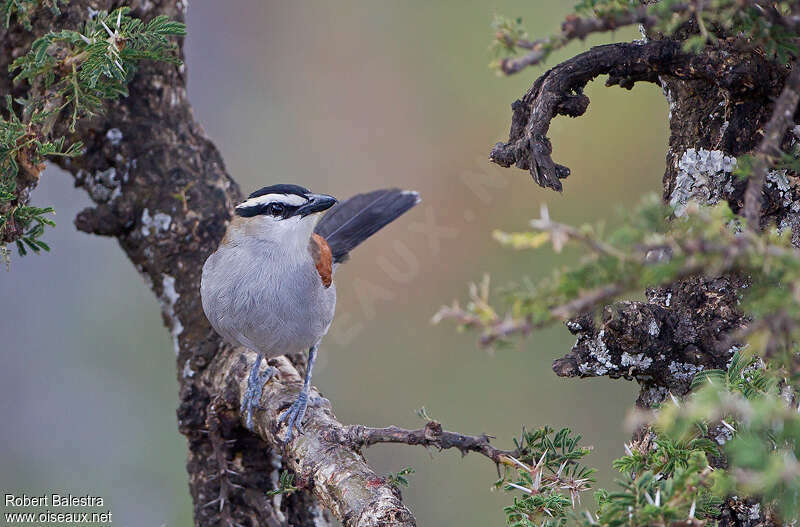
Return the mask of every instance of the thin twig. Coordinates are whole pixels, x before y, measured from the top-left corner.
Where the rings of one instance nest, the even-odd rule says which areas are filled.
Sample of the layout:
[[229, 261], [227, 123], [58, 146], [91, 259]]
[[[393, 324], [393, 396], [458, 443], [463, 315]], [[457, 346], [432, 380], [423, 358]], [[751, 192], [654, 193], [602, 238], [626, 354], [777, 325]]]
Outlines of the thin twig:
[[431, 420], [423, 428], [411, 430], [393, 426], [382, 428], [372, 428], [359, 425], [354, 425], [342, 428], [329, 435], [328, 439], [350, 448], [358, 449], [380, 443], [397, 443], [436, 448], [440, 450], [451, 449], [457, 449], [464, 455], [470, 452], [481, 454], [498, 464], [513, 464], [512, 458], [518, 456], [517, 451], [508, 451], [497, 449], [489, 443], [492, 436], [484, 434], [477, 436], [472, 436], [444, 430], [439, 422]]
[[[527, 67], [537, 65], [553, 51], [562, 48], [574, 40], [582, 40], [594, 33], [613, 31], [622, 27], [639, 24], [645, 27], [651, 27], [658, 23], [659, 19], [650, 13], [650, 6], [641, 6], [629, 12], [598, 17], [582, 17], [575, 15], [568, 16], [562, 24], [562, 32], [557, 36], [538, 40], [531, 42], [527, 41], [515, 42], [516, 46], [532, 50], [521, 57], [503, 59], [500, 66], [502, 71], [507, 75], [515, 74]], [[673, 12], [686, 12], [691, 4], [683, 3], [672, 7]]]

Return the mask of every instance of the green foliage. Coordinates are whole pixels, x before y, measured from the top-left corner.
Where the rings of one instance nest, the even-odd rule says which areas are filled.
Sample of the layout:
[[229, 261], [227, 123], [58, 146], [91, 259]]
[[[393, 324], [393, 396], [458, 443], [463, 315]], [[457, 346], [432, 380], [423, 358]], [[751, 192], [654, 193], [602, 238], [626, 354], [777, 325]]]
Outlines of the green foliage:
[[70, 109], [70, 130], [74, 131], [78, 119], [101, 112], [103, 101], [127, 95], [126, 85], [134, 72], [137, 61], [144, 59], [171, 62], [179, 62], [174, 54], [175, 46], [168, 37], [185, 35], [185, 24], [171, 21], [166, 16], [157, 16], [146, 24], [127, 15], [129, 8], [123, 7], [110, 13], [100, 12], [93, 18], [86, 21], [81, 31], [65, 30], [49, 33], [39, 38], [32, 44], [30, 52], [15, 60], [9, 69], [15, 73], [14, 82], [25, 80], [32, 84], [35, 78], [42, 80], [49, 97], [27, 102], [27, 106], [39, 110], [53, 98], [59, 101], [58, 110]]
[[285, 495], [290, 495], [298, 490], [299, 490], [294, 484], [294, 474], [288, 471], [283, 470], [280, 475], [278, 488], [266, 492], [266, 496], [272, 497], [280, 494]]
[[403, 487], [409, 487], [409, 482], [407, 476], [415, 473], [415, 470], [411, 467], [406, 467], [396, 473], [390, 473], [386, 476], [386, 480], [388, 484], [392, 485], [398, 488]]
[[574, 7], [575, 13], [582, 16], [593, 17], [610, 16], [623, 14], [642, 5], [638, 0], [580, 0]]
[[647, 471], [671, 477], [678, 470], [688, 468], [691, 457], [698, 453], [713, 456], [720, 456], [720, 451], [712, 440], [702, 436], [692, 438], [688, 440], [680, 440], [667, 437], [658, 437], [651, 443], [656, 447], [645, 451], [631, 450], [630, 454], [614, 461], [612, 466], [621, 472], [636, 474], [643, 473]]
[[727, 372], [712, 370], [698, 375], [693, 382], [694, 390], [691, 396], [681, 403], [667, 405], [659, 413], [655, 425], [664, 436], [679, 440], [696, 437], [701, 430], [707, 435], [712, 425], [726, 433], [718, 435], [717, 441], [723, 444], [722, 451], [728, 463], [727, 470], [717, 470], [719, 490], [725, 493], [758, 497], [763, 505], [777, 512], [783, 520], [788, 521], [800, 515], [800, 416], [796, 407], [798, 394], [795, 386], [787, 383], [781, 367], [773, 361], [767, 362], [735, 352]]
[[[55, 123], [67, 113], [70, 132], [74, 132], [79, 119], [103, 113], [104, 101], [127, 95], [127, 85], [136, 70], [136, 64], [143, 59], [177, 63], [176, 46], [169, 38], [185, 35], [185, 25], [160, 15], [145, 23], [128, 15], [130, 9], [123, 7], [110, 13], [100, 12], [95, 14], [78, 30], [51, 31], [35, 40], [29, 52], [16, 59], [10, 67], [15, 83], [26, 82], [31, 86], [26, 97], [12, 101], [7, 97], [7, 116], [0, 115], [0, 255], [8, 263], [7, 243], [15, 243], [21, 256], [31, 251], [49, 250], [47, 244], [39, 239], [46, 226], [55, 224], [43, 215], [54, 212], [51, 207], [33, 207], [27, 205], [27, 194], [37, 182], [45, 160], [56, 156], [73, 157], [81, 154], [83, 146], [78, 140], [68, 143], [64, 136], [54, 136]], [[13, 15], [28, 28], [34, 10], [44, 6], [58, 13], [60, 0], [11, 0], [0, 3], [0, 11], [8, 26]]]
[[528, 35], [522, 24], [522, 18], [512, 19], [495, 14], [492, 24], [492, 28], [495, 32], [495, 37], [490, 46], [490, 50], [494, 56], [498, 57], [503, 56], [512, 56], [518, 52], [518, 47], [528, 41]]
[[13, 16], [28, 30], [32, 29], [31, 23], [33, 14], [41, 7], [47, 7], [55, 16], [60, 14], [59, 4], [66, 4], [66, 0], [0, 0], [0, 17], [7, 29], [10, 25]]
[[[26, 124], [17, 116], [12, 107], [11, 96], [6, 97], [9, 119], [0, 118], [0, 245], [4, 247], [6, 242], [13, 241], [20, 255], [24, 256], [30, 250], [36, 253], [42, 250], [49, 251], [49, 246], [40, 239], [46, 226], [55, 226], [54, 222], [44, 215], [55, 213], [52, 207], [36, 207], [19, 203], [17, 189], [19, 177], [37, 179], [41, 164], [46, 157], [58, 156], [73, 157], [80, 154], [82, 147], [80, 141], [66, 147], [63, 137], [48, 141], [41, 138], [35, 130], [48, 116], [45, 112], [34, 111]], [[2, 256], [8, 266], [8, 253], [4, 250]]]
[[569, 512], [580, 502], [580, 494], [590, 489], [595, 470], [582, 465], [581, 461], [592, 449], [579, 446], [581, 436], [575, 435], [567, 428], [556, 432], [547, 426], [532, 432], [523, 429], [521, 437], [515, 440], [517, 457], [509, 457], [505, 462], [503, 476], [495, 483], [495, 487], [515, 494], [514, 503], [504, 509], [509, 526], [520, 527], [540, 526], [544, 521], [546, 525], [563, 525]]
[[598, 506], [597, 519], [591, 523], [607, 526], [629, 525], [633, 526], [670, 525], [681, 520], [702, 519], [719, 513], [718, 507], [722, 501], [711, 493], [717, 474], [709, 466], [705, 455], [699, 451], [694, 451], [686, 460], [685, 465], [678, 467], [668, 476], [648, 470], [634, 476], [630, 475], [619, 482], [620, 490], [614, 492], [600, 491], [595, 495]]

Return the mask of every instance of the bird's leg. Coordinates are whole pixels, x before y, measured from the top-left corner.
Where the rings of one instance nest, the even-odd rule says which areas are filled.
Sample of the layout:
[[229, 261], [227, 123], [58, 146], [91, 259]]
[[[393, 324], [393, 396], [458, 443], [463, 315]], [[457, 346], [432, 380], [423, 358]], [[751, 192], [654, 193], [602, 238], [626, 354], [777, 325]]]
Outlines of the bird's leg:
[[294, 436], [294, 428], [299, 434], [303, 434], [302, 421], [309, 402], [308, 400], [311, 383], [312, 372], [319, 344], [319, 342], [309, 349], [309, 357], [306, 372], [302, 389], [295, 402], [282, 415], [279, 423], [288, 422], [288, 427], [286, 437], [283, 443], [288, 443]]
[[268, 366], [263, 372], [259, 373], [260, 365], [263, 359], [263, 354], [258, 353], [254, 364], [249, 374], [247, 389], [241, 404], [241, 409], [246, 418], [246, 427], [251, 431], [253, 427], [253, 409], [258, 408], [264, 386], [277, 371], [274, 367]]

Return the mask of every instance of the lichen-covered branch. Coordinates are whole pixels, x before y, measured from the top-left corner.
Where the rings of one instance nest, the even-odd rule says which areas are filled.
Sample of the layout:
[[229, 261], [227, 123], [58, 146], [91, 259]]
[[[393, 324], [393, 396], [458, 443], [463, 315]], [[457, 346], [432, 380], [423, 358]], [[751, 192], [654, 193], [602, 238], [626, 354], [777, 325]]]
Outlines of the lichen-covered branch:
[[[265, 386], [261, 399], [262, 407], [256, 411], [254, 430], [265, 442], [280, 450], [287, 467], [296, 474], [295, 483], [298, 487], [312, 492], [319, 501], [348, 527], [372, 527], [387, 526], [408, 527], [416, 525], [413, 515], [402, 503], [397, 488], [375, 473], [367, 464], [356, 445], [338, 439], [348, 437], [349, 428], [334, 419], [330, 403], [312, 388], [311, 399], [319, 398], [319, 403], [309, 408], [304, 423], [304, 432], [285, 445], [285, 423], [279, 424], [279, 415], [292, 404], [302, 384], [302, 378], [292, 363], [285, 357], [279, 357], [268, 362], [278, 370], [278, 375]], [[227, 406], [231, 419], [238, 419], [243, 425], [243, 418], [238, 411], [242, 395], [246, 389], [248, 374], [255, 361], [255, 353], [247, 350], [220, 355], [205, 371], [202, 380], [209, 388], [218, 392]]]

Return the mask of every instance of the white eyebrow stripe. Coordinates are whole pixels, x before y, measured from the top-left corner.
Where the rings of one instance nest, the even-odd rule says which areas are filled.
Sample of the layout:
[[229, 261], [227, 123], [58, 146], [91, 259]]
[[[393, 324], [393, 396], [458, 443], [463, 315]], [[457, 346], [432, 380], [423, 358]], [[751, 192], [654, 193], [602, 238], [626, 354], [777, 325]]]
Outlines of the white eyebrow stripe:
[[247, 208], [266, 204], [272, 202], [278, 202], [292, 206], [299, 206], [304, 204], [308, 201], [304, 197], [293, 194], [280, 194], [275, 193], [271, 194], [268, 194], [249, 199], [236, 206], [236, 208]]

